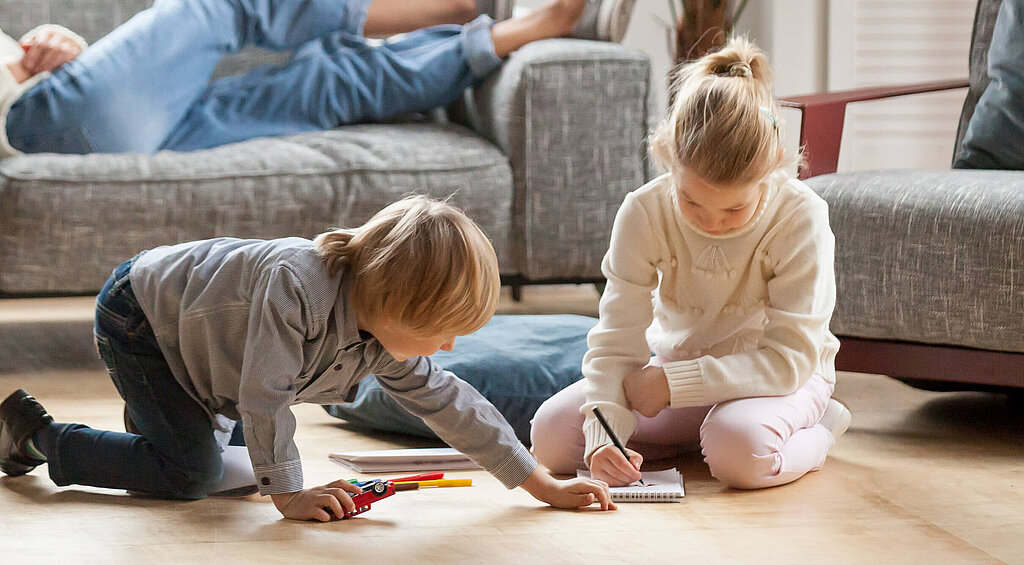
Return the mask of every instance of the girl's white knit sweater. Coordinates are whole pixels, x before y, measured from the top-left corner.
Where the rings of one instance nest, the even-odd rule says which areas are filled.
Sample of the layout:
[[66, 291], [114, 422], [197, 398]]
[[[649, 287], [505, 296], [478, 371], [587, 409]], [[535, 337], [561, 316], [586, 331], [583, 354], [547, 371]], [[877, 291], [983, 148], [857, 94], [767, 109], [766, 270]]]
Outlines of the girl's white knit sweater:
[[596, 448], [611, 442], [590, 409], [598, 406], [616, 434], [624, 443], [634, 431], [638, 421], [626, 400], [622, 384], [627, 374], [645, 367], [654, 352], [662, 360], [671, 393], [671, 407], [702, 406], [745, 397], [786, 395], [795, 391], [817, 372], [833, 383], [835, 379], [834, 359], [840, 344], [828, 329], [835, 303], [834, 238], [829, 226], [827, 204], [804, 184], [780, 171], [766, 180], [757, 212], [745, 226], [723, 235], [710, 235], [686, 220], [681, 214], [671, 175], [664, 175], [627, 195], [615, 218], [610, 247], [601, 266], [608, 283], [600, 302], [600, 321], [588, 334], [589, 349], [583, 360], [586, 401], [583, 407], [587, 463]]

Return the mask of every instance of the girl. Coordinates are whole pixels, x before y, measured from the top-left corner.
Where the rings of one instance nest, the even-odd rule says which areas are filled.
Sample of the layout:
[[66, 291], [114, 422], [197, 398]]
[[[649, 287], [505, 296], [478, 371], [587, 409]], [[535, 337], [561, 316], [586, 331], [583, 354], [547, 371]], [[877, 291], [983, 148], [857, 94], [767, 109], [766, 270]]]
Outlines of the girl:
[[[713, 476], [736, 488], [760, 488], [788, 483], [822, 466], [829, 448], [850, 423], [849, 410], [831, 398], [835, 381], [834, 359], [839, 341], [828, 331], [835, 300], [832, 236], [826, 203], [783, 169], [792, 163], [783, 150], [767, 57], [746, 39], [734, 38], [722, 49], [679, 70], [674, 106], [652, 139], [652, 154], [670, 172], [628, 195], [618, 213], [602, 270], [608, 283], [600, 304], [600, 321], [588, 336], [589, 350], [583, 361], [584, 379], [550, 399], [536, 413], [532, 436], [537, 459], [557, 473], [573, 473], [585, 463], [596, 477], [618, 486], [638, 480], [642, 458], [670, 458], [698, 439]], [[629, 461], [617, 450], [593, 414], [595, 406], [605, 415], [614, 433], [631, 447]]]

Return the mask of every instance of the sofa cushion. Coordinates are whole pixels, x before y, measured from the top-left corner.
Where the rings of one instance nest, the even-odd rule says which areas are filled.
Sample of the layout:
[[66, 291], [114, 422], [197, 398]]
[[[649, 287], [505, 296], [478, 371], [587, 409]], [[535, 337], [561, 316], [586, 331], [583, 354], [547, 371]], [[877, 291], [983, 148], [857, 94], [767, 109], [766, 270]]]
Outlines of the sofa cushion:
[[509, 253], [512, 177], [507, 158], [498, 148], [464, 127], [451, 124], [410, 123], [354, 126], [281, 138], [264, 138], [191, 153], [60, 155], [47, 154], [21, 155], [0, 162], [0, 293], [84, 293], [97, 291], [113, 267], [136, 252], [155, 246], [218, 236], [270, 238], [296, 235], [308, 238], [333, 227], [359, 225], [383, 207], [411, 191], [441, 197], [455, 194], [451, 201], [479, 223], [495, 245], [502, 268], [513, 273]]
[[[560, 390], [582, 378], [582, 359], [587, 350], [586, 334], [598, 321], [594, 318], [571, 315], [517, 315], [513, 316], [496, 316], [483, 328], [473, 334], [458, 339], [455, 350], [448, 352], [441, 351], [430, 358], [474, 387], [498, 409], [515, 431], [518, 438], [528, 445], [530, 441], [530, 421], [541, 404]], [[382, 389], [376, 378], [372, 376], [360, 382], [357, 396], [353, 403], [325, 406], [328, 413], [356, 424], [374, 429], [433, 438], [437, 437], [419, 418], [408, 413]]]
[[1024, 300], [1020, 299], [1024, 283], [1024, 172], [957, 171], [864, 171], [820, 176], [805, 181], [830, 205], [830, 222], [836, 237], [837, 304], [831, 328], [836, 335], [929, 343], [1024, 353]]
[[996, 20], [988, 55], [988, 70], [989, 82], [979, 100], [969, 123], [959, 156], [954, 163], [954, 168], [1024, 170], [1024, 0], [1003, 0]]

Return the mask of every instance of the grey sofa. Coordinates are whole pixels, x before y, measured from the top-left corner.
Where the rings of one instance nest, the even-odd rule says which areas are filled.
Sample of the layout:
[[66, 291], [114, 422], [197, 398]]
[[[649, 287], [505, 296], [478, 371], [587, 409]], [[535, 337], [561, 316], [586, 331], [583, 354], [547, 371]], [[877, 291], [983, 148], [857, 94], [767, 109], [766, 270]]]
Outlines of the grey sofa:
[[[223, 235], [268, 238], [291, 235], [312, 236], [332, 227], [357, 225], [386, 204], [411, 191], [443, 196], [455, 193], [453, 200], [481, 225], [496, 247], [504, 279], [518, 290], [522, 283], [601, 280], [600, 267], [615, 213], [625, 193], [644, 183], [650, 64], [644, 53], [615, 44], [570, 40], [550, 40], [532, 44], [513, 54], [503, 67], [446, 114], [452, 119], [421, 119], [400, 123], [360, 125], [282, 138], [265, 138], [192, 153], [92, 155], [21, 155], [0, 161], [0, 295], [84, 294], [97, 291], [114, 265], [138, 251], [159, 245]], [[63, 24], [93, 42], [149, 4], [152, 0], [5, 0], [0, 3], [0, 29], [16, 37], [39, 23]], [[257, 64], [283, 62], [288, 55], [246, 50], [223, 61], [217, 75], [230, 74]]]
[[831, 224], [836, 237], [836, 271], [838, 299], [831, 329], [842, 341], [837, 369], [890, 375], [920, 387], [940, 390], [970, 388], [1024, 391], [1024, 172], [1015, 170], [865, 171], [835, 173], [846, 103], [968, 86], [957, 138], [955, 162], [963, 151], [962, 142], [980, 96], [989, 84], [987, 57], [1000, 0], [981, 0], [978, 5], [971, 48], [969, 80], [830, 93], [790, 98], [783, 104], [803, 111], [802, 137], [810, 165], [807, 183], [829, 203]]

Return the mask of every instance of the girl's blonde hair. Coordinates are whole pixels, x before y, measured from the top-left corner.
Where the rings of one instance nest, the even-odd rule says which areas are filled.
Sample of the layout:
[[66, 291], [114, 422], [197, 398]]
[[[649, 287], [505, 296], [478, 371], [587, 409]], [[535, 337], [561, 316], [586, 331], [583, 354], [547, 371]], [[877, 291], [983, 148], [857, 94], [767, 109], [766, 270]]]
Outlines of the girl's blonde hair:
[[461, 211], [446, 202], [423, 196], [410, 196], [385, 207], [362, 226], [351, 229], [338, 229], [321, 234], [313, 241], [332, 278], [344, 264], [353, 272], [353, 301], [361, 316], [376, 323], [385, 319], [401, 328], [424, 336], [442, 334], [464, 335], [480, 329], [492, 316], [498, 303], [500, 281], [497, 259], [491, 243], [478, 226]]
[[784, 156], [779, 119], [779, 108], [772, 93], [772, 77], [767, 56], [748, 39], [734, 36], [721, 48], [679, 68], [673, 86], [675, 99], [668, 115], [659, 125], [651, 139], [651, 152], [654, 159], [669, 170], [688, 169], [706, 182], [726, 187], [746, 186], [763, 178], [775, 170], [788, 164]]

